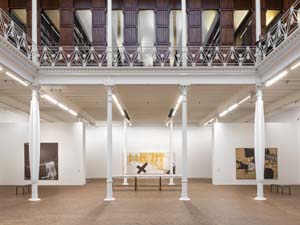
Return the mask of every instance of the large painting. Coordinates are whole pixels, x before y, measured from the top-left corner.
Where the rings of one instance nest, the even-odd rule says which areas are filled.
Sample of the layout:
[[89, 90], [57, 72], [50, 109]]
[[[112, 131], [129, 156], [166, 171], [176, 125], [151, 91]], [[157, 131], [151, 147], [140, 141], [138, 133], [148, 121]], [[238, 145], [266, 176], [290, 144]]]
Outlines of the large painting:
[[[128, 153], [128, 166], [127, 170], [128, 174], [170, 174], [170, 152], [141, 152], [139, 153]], [[175, 154], [174, 152], [173, 159], [173, 167], [172, 165], [173, 170], [171, 173], [175, 173]]]
[[[237, 148], [236, 151], [236, 178], [239, 179], [256, 179], [255, 165], [254, 148]], [[264, 173], [265, 179], [278, 179], [278, 163], [277, 148], [266, 148], [265, 151], [265, 169]]]
[[[58, 180], [58, 143], [41, 143], [40, 152], [40, 159], [39, 178], [41, 180]], [[24, 168], [25, 174], [25, 180], [29, 180], [31, 179], [30, 174], [30, 170], [29, 149], [29, 144], [25, 142], [24, 149], [24, 162], [25, 170]]]

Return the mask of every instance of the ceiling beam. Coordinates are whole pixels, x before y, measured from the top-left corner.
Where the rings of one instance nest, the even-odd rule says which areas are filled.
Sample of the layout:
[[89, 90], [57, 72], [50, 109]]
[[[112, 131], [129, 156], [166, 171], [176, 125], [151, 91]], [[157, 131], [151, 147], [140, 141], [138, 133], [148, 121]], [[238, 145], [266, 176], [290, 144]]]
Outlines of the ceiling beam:
[[[264, 108], [265, 116], [265, 118], [268, 118], [273, 115], [274, 112], [280, 110], [284, 107], [293, 103], [299, 100], [300, 100], [300, 91], [299, 91], [292, 94], [282, 98], [270, 104], [266, 104]], [[246, 122], [250, 122], [254, 120], [254, 113], [251, 113], [237, 120], [236, 122], [240, 122], [242, 123]]]
[[55, 92], [49, 87], [43, 87], [42, 85], [41, 90], [42, 92], [54, 98], [58, 101], [64, 104], [69, 108], [75, 111], [90, 123], [90, 124], [95, 125], [96, 123], [96, 119], [93, 117], [87, 112], [81, 108], [77, 105], [73, 103], [65, 97]]

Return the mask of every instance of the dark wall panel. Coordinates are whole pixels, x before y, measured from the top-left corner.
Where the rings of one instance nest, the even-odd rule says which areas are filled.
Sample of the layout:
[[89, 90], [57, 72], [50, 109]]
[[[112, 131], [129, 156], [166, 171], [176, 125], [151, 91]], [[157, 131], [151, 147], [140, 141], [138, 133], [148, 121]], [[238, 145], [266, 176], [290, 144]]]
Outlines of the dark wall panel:
[[90, 0], [74, 0], [74, 7], [77, 9], [90, 9], [92, 6], [92, 1]]
[[1, 0], [0, 3], [0, 8], [7, 12], [8, 12], [9, 6], [9, 1], [7, 0]]
[[220, 7], [220, 1], [222, 2], [223, 0], [202, 0], [202, 5], [203, 9], [219, 9]]
[[201, 45], [202, 43], [202, 1], [200, 0], [192, 0], [188, 1], [187, 9], [188, 35], [188, 45], [191, 46]]
[[233, 45], [234, 43], [234, 34], [233, 15], [234, 11], [233, 7], [234, 3], [233, 0], [220, 0], [220, 33], [221, 45]]
[[137, 20], [138, 6], [137, 0], [124, 0], [123, 2], [124, 10], [123, 8], [124, 20], [124, 42], [125, 46], [136, 46], [138, 42]]
[[56, 9], [59, 9], [60, 5], [59, 0], [42, 0], [42, 4], [41, 2], [42, 6], [41, 5], [42, 9], [54, 9], [52, 10]]
[[60, 5], [61, 14], [60, 19], [61, 19], [60, 22], [61, 28], [60, 32], [61, 40], [60, 38], [61, 45], [69, 46], [74, 44], [74, 4], [73, 0], [61, 0]]
[[93, 39], [93, 44], [96, 45], [105, 45], [107, 44], [106, 39], [106, 0], [93, 0], [91, 1], [92, 13], [92, 19]]
[[156, 8], [156, 44], [160, 46], [162, 45], [164, 46], [168, 46], [170, 42], [169, 39], [169, 17], [170, 13], [169, 8], [169, 0], [156, 0], [156, 5], [154, 5], [154, 8]]

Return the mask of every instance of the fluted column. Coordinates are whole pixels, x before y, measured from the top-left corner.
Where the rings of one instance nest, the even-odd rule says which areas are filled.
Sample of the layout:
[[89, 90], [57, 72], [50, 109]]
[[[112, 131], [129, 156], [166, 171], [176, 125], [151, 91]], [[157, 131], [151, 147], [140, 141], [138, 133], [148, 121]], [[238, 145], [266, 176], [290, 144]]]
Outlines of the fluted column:
[[[124, 143], [123, 160], [123, 175], [127, 175], [127, 122], [125, 118], [124, 121]], [[121, 185], [128, 185], [128, 181], [127, 177], [124, 177], [123, 184]]]
[[182, 66], [187, 66], [187, 15], [186, 0], [181, 0], [181, 4], [182, 20]]
[[39, 201], [38, 190], [39, 171], [40, 159], [40, 122], [39, 101], [39, 87], [34, 85], [32, 89], [32, 98], [30, 107], [30, 111], [29, 136], [29, 144], [30, 166], [30, 171], [32, 187], [32, 191], [30, 201]]
[[37, 64], [37, 44], [38, 42], [37, 37], [38, 39], [37, 28], [38, 24], [37, 23], [37, 0], [32, 0], [32, 32], [32, 43], [33, 41], [32, 48], [32, 54], [33, 52], [32, 59], [33, 63]]
[[112, 90], [112, 86], [107, 86], [107, 195], [105, 199], [105, 201], [110, 201], [114, 200], [113, 196], [113, 192], [112, 183], [113, 183], [112, 176], [112, 105], [113, 101], [112, 94], [113, 96]]
[[112, 0], [107, 0], [107, 26], [106, 30], [107, 34], [107, 63], [110, 68], [112, 65]]
[[[170, 154], [170, 175], [174, 174], [173, 173], [174, 158], [173, 155], [174, 157], [173, 144], [173, 118], [171, 118], [169, 124], [170, 133], [169, 136], [169, 146], [170, 150], [169, 148]], [[175, 179], [171, 178], [169, 180], [169, 185], [175, 185], [174, 180]]]
[[188, 149], [187, 142], [187, 86], [183, 86], [181, 87], [182, 101], [182, 191], [181, 195], [180, 200], [186, 201], [190, 200], [188, 196], [188, 187], [187, 168], [187, 147]]
[[261, 0], [255, 0], [255, 6], [256, 22], [256, 41], [259, 41], [259, 37], [261, 33]]
[[257, 191], [257, 195], [256, 200], [265, 200], [264, 195], [264, 176], [265, 154], [265, 131], [264, 110], [263, 96], [262, 92], [263, 86], [261, 85], [257, 85], [256, 90], [256, 100], [255, 111], [254, 132], [254, 136], [255, 158], [256, 173]]

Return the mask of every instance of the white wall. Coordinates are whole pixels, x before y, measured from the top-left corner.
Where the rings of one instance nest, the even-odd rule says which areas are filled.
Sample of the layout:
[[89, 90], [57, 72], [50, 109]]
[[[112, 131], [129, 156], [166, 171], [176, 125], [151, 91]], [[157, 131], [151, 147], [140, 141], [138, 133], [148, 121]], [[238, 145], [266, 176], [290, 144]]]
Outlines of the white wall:
[[[59, 147], [58, 151], [59, 165], [58, 167], [59, 171], [59, 181], [41, 181], [40, 184], [53, 185], [80, 185], [85, 184], [84, 147], [84, 128], [82, 123], [64, 124], [66, 123], [41, 123], [41, 142], [53, 142], [58, 143]], [[28, 142], [29, 132], [28, 123], [0, 123], [0, 185], [14, 185], [24, 183], [24, 143]]]
[[[210, 127], [189, 127], [188, 134], [188, 173], [189, 177], [211, 178], [211, 153], [212, 133]], [[128, 152], [169, 151], [169, 127], [139, 126], [137, 127], [128, 127]], [[86, 156], [87, 178], [102, 178], [106, 177], [106, 127], [87, 127], [86, 134]], [[115, 125], [113, 128], [113, 174], [118, 175], [122, 174], [122, 157], [124, 136], [123, 133], [123, 127]], [[180, 174], [181, 168], [181, 135], [180, 128], [174, 127], [174, 133], [173, 144], [176, 157], [177, 173]]]
[[[213, 158], [214, 162], [213, 169], [213, 184], [255, 184], [255, 180], [237, 180], [236, 178], [235, 149], [243, 147], [253, 147], [254, 141], [253, 133], [254, 131], [253, 124], [228, 124], [216, 123], [214, 126], [214, 137]], [[266, 126], [266, 147], [278, 147], [278, 156], [279, 178], [278, 180], [266, 181], [266, 183], [277, 183], [292, 184], [299, 183], [298, 179], [299, 175], [298, 171], [299, 159], [297, 133], [297, 126], [292, 123], [268, 123]]]

